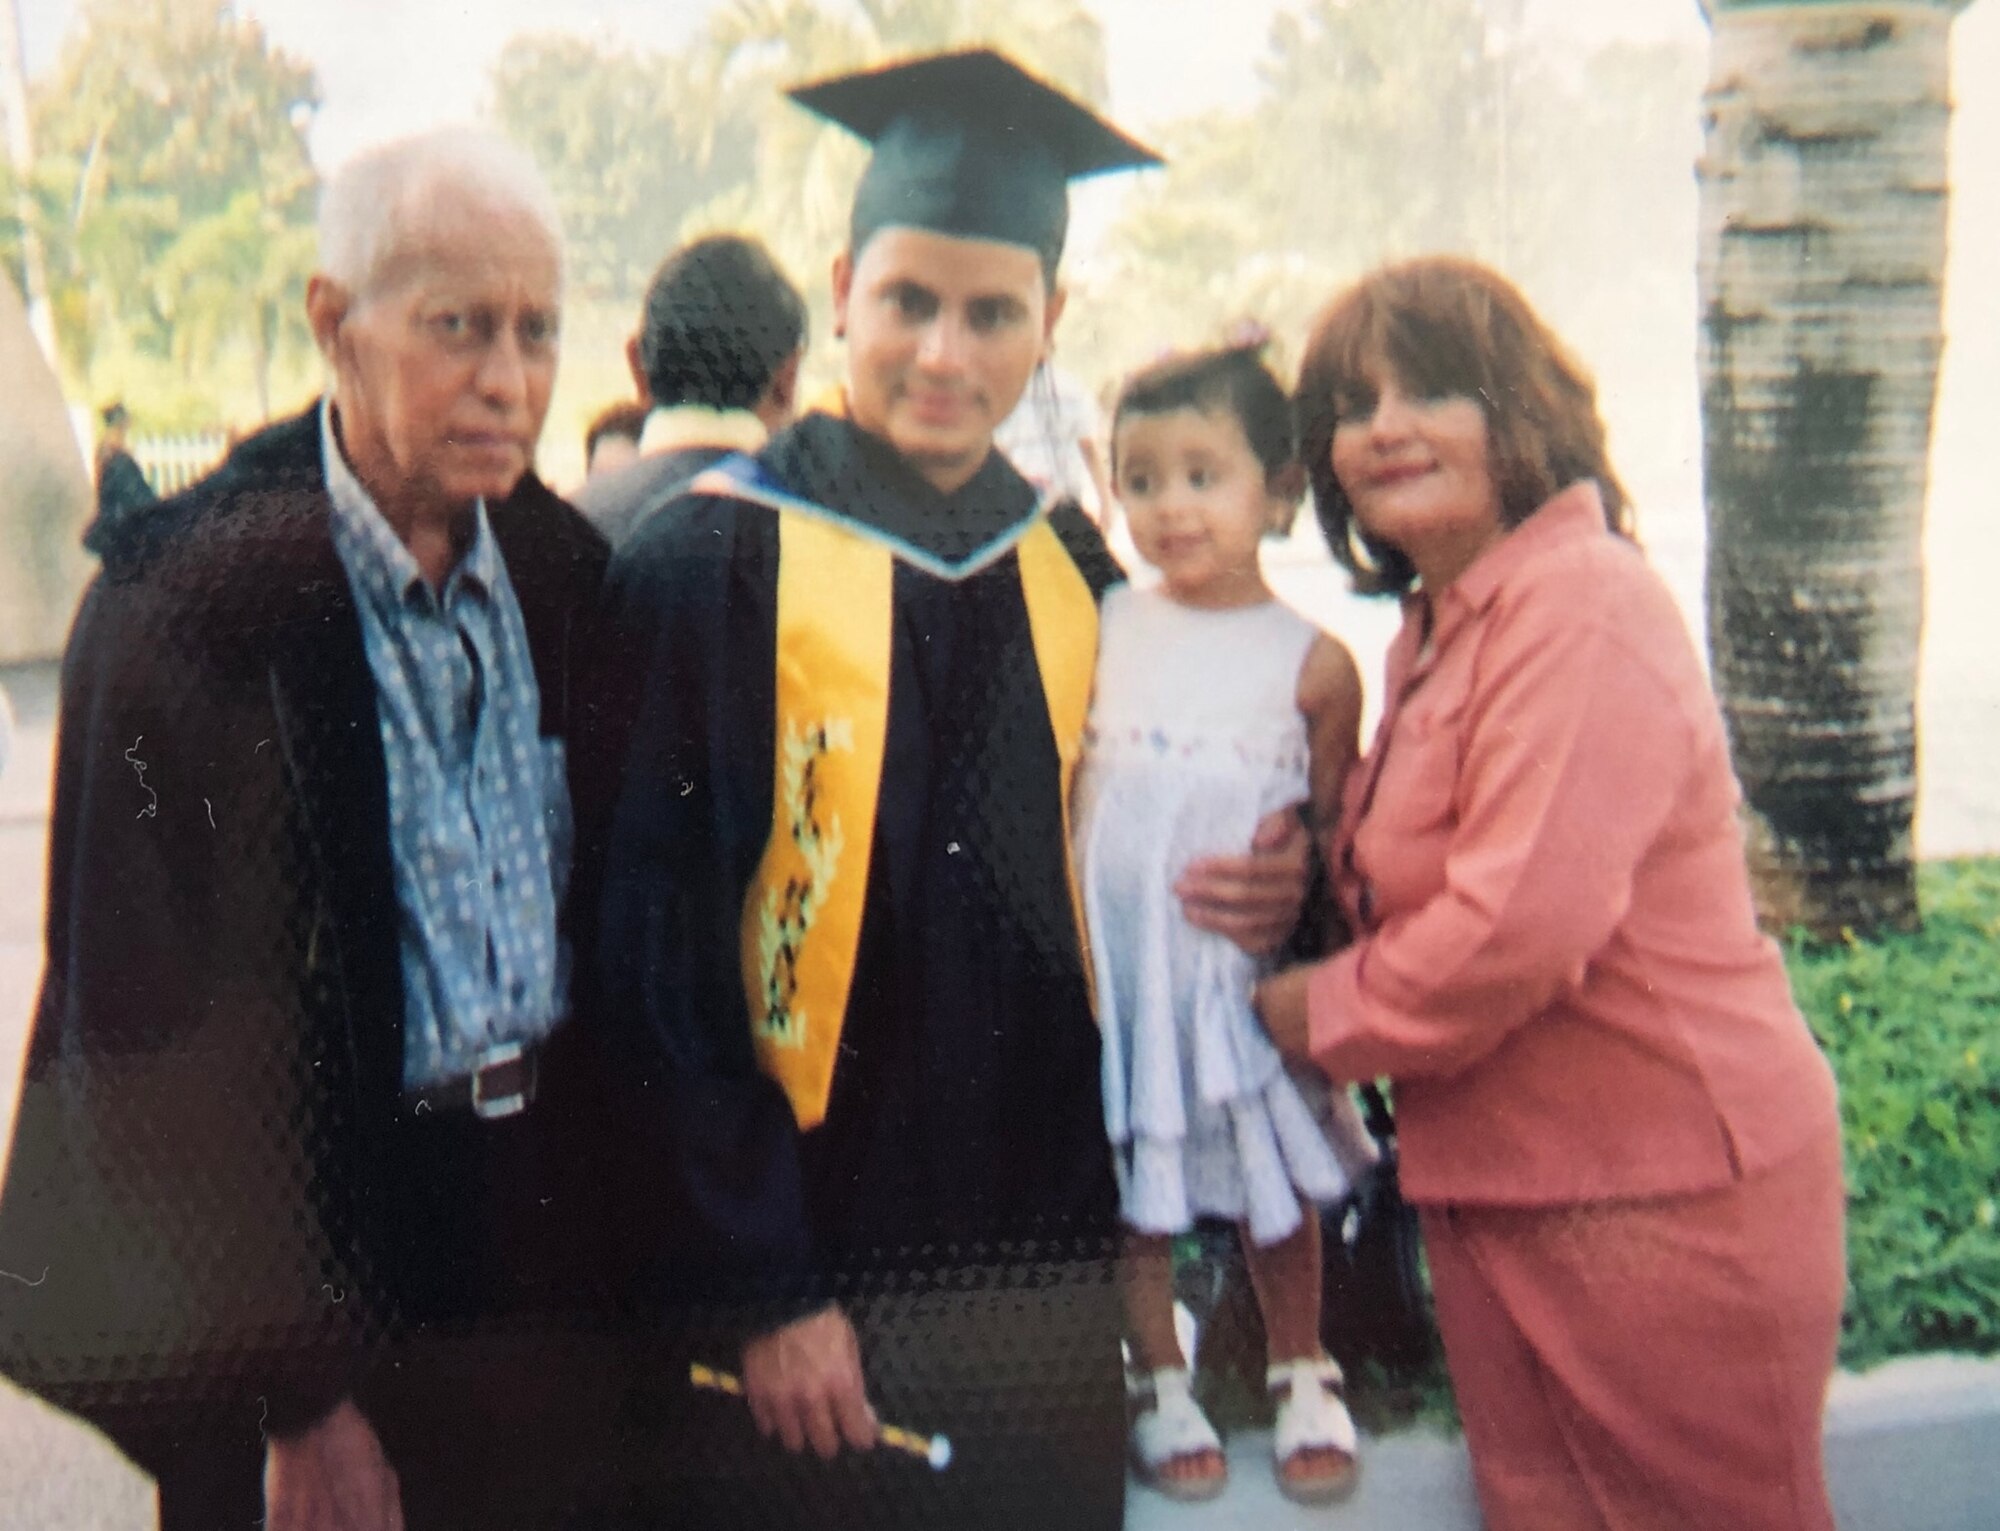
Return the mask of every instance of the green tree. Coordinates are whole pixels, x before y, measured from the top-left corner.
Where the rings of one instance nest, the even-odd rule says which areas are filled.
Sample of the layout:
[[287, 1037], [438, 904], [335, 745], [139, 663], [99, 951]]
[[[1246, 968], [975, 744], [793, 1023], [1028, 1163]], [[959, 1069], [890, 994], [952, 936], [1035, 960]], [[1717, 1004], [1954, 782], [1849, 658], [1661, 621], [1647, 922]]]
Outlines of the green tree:
[[308, 348], [312, 343], [304, 312], [301, 282], [316, 260], [314, 227], [286, 216], [294, 198], [281, 189], [275, 197], [254, 186], [238, 192], [226, 206], [191, 222], [162, 254], [153, 276], [176, 359], [188, 365], [223, 354], [232, 342], [242, 340], [248, 344], [258, 412], [266, 420], [272, 413], [271, 374], [280, 352]]
[[690, 79], [704, 85], [686, 99], [689, 111], [709, 123], [718, 152], [725, 144], [750, 170], [689, 213], [683, 236], [724, 228], [748, 228], [761, 236], [804, 288], [822, 326], [830, 307], [829, 264], [846, 239], [849, 206], [867, 151], [849, 135], [781, 102], [786, 86], [928, 50], [988, 45], [1000, 48], [1079, 98], [1099, 104], [1107, 90], [1102, 28], [1081, 0], [855, 0], [847, 6], [820, 0], [735, 0], [715, 11], [690, 60]]
[[688, 212], [751, 174], [747, 146], [740, 132], [721, 133], [688, 109], [690, 62], [686, 56], [620, 50], [563, 34], [516, 37], [505, 46], [491, 74], [495, 114], [505, 130], [530, 151], [549, 178], [564, 220], [573, 289], [584, 297], [626, 300], [636, 297], [664, 254], [677, 243]]
[[1923, 603], [1922, 523], [1941, 336], [1940, 285], [1946, 251], [1949, 29], [1968, 0], [1882, 0], [1867, 4], [1720, 0], [1704, 7], [1713, 29], [1701, 179], [1701, 368], [1709, 529], [1708, 620], [1712, 659], [1746, 803], [1761, 900], [1767, 918], [1828, 933], [1912, 925], [1917, 919], [1912, 836], [1917, 792], [1915, 695]]
[[106, 351], [127, 349], [175, 360], [186, 387], [206, 400], [211, 418], [227, 411], [233, 391], [247, 391], [268, 411], [271, 369], [286, 354], [299, 361], [306, 337], [285, 315], [298, 312], [311, 262], [315, 179], [303, 136], [319, 99], [314, 73], [270, 45], [261, 28], [217, 0], [88, 0], [79, 36], [33, 95], [36, 153], [30, 193], [45, 252], [65, 364], [87, 389]]
[[1259, 72], [1260, 96], [1247, 110], [1207, 113], [1162, 134], [1169, 168], [1142, 184], [1111, 242], [1112, 270], [1088, 295], [1099, 322], [1091, 343], [1115, 372], [1163, 343], [1190, 344], [1209, 339], [1233, 319], [1253, 313], [1284, 334], [1298, 334], [1309, 315], [1340, 283], [1386, 258], [1425, 251], [1460, 250], [1521, 270], [1550, 242], [1542, 177], [1534, 174], [1558, 84], [1501, 48], [1479, 0], [1314, 0], [1275, 18]]
[[829, 306], [826, 270], [845, 237], [848, 206], [866, 152], [850, 136], [782, 103], [785, 86], [920, 50], [988, 44], [1002, 47], [1083, 98], [1101, 102], [1107, 85], [1101, 28], [1080, 0], [733, 0], [715, 9], [693, 43], [676, 53], [630, 54], [564, 35], [518, 37], [503, 50], [491, 77], [495, 115], [549, 174], [564, 216], [574, 285], [583, 298], [629, 303], [671, 247], [716, 230], [747, 230], [764, 240], [803, 287], [823, 327]]

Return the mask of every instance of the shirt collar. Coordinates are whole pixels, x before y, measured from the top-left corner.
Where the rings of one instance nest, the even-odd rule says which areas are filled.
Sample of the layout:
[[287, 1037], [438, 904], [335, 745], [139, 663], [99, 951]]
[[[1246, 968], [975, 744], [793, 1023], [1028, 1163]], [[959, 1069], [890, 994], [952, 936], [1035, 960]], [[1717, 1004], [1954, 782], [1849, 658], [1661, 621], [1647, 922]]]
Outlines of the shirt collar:
[[[1601, 495], [1594, 480], [1582, 480], [1565, 487], [1491, 545], [1432, 601], [1431, 651], [1438, 650], [1454, 631], [1485, 609], [1518, 569], [1554, 547], [1608, 534]], [[1417, 611], [1429, 597], [1420, 591], [1407, 599], [1406, 610]]]
[[717, 447], [753, 455], [762, 449], [768, 438], [768, 428], [752, 411], [740, 409], [721, 410], [699, 405], [655, 406], [646, 419], [639, 445], [640, 454], [647, 455], [676, 451], [689, 447]]
[[[335, 431], [331, 396], [322, 400], [320, 417], [323, 463], [332, 511], [332, 532], [352, 572], [373, 590], [396, 605], [407, 601], [413, 591], [427, 588], [419, 565], [348, 464]], [[475, 500], [472, 541], [445, 583], [445, 596], [459, 583], [484, 595], [494, 589], [499, 559], [483, 499]]]

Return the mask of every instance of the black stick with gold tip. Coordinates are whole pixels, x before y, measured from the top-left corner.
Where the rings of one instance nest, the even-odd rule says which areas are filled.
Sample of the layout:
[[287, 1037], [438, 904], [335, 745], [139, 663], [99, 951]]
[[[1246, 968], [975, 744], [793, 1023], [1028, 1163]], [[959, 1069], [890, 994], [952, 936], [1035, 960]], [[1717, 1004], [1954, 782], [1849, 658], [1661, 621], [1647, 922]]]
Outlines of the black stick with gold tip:
[[[894, 1425], [883, 1424], [878, 1427], [877, 1443], [927, 1462], [933, 1470], [942, 1471], [951, 1464], [953, 1452], [951, 1443], [945, 1435], [928, 1436]], [[691, 1385], [698, 1390], [714, 1392], [740, 1397], [744, 1395], [743, 1384], [737, 1376], [696, 1362], [690, 1365], [689, 1378]]]

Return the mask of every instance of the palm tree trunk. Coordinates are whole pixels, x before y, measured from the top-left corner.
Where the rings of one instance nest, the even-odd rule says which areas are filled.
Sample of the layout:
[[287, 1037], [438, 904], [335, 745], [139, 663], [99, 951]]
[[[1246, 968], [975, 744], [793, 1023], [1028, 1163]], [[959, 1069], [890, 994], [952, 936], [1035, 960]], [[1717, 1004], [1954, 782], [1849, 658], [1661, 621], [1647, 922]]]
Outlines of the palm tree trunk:
[[1774, 926], [1804, 925], [1824, 935], [1915, 925], [1916, 686], [1923, 599], [1921, 536], [1941, 331], [1940, 286], [1945, 257], [1949, 36], [1953, 17], [1969, 0], [1716, 0], [1700, 182], [1701, 370], [1708, 522], [1708, 629], [1714, 670], [1746, 799], [1747, 831], [1763, 916]]

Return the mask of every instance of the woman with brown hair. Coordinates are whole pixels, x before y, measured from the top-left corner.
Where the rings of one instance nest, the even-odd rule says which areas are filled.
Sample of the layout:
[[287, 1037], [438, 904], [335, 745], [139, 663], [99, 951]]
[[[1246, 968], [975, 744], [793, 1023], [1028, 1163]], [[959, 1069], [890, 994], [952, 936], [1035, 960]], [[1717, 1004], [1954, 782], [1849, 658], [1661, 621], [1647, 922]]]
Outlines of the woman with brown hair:
[[1420, 1207], [1439, 1320], [1489, 1530], [1728, 1526], [1734, 1531], [1829, 1531], [1819, 1436], [1844, 1287], [1839, 1129], [1831, 1073], [1793, 1003], [1777, 948], [1757, 930], [1736, 818], [1738, 795], [1723, 730], [1693, 644], [1667, 590], [1634, 545], [1589, 380], [1512, 286], [1477, 264], [1434, 257], [1381, 269], [1338, 298], [1316, 322], [1298, 388], [1302, 444], [1323, 529], [1360, 590], [1402, 596], [1406, 622], [1389, 655], [1386, 711], [1368, 756], [1348, 777], [1330, 864], [1357, 940], [1334, 958], [1263, 981], [1256, 1002], [1279, 1049], [1341, 1080], [1395, 1080], [1405, 1194]]

